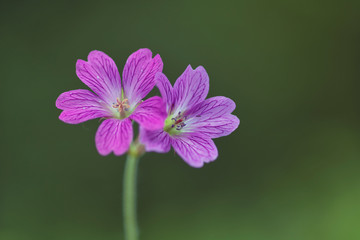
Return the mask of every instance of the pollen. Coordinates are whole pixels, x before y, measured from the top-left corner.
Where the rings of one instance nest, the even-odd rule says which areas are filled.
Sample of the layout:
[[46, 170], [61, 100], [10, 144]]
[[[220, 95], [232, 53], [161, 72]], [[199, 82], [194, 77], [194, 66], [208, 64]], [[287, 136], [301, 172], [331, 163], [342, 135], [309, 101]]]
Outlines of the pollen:
[[116, 110], [120, 113], [124, 111], [128, 111], [130, 107], [128, 101], [128, 99], [125, 99], [121, 101], [118, 97], [116, 100], [116, 103], [113, 103], [112, 107], [118, 109]]
[[171, 119], [173, 122], [174, 120], [174, 122], [171, 127], [174, 128], [175, 126], [175, 129], [179, 131], [180, 130], [187, 125], [184, 122], [185, 119], [186, 121], [186, 116], [183, 116], [180, 111], [176, 117]]
[[176, 135], [181, 133], [181, 131], [186, 125], [185, 121], [187, 120], [187, 117], [184, 112], [179, 111], [177, 115], [175, 116], [169, 116], [165, 121], [164, 127], [163, 130], [167, 132], [171, 135]]

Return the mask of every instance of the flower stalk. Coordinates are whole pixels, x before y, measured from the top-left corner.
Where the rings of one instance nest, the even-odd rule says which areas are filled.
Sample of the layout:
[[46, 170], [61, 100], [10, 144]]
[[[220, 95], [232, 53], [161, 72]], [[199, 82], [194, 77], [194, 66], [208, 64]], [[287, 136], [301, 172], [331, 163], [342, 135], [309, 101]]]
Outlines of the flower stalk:
[[138, 230], [136, 212], [136, 191], [137, 173], [138, 163], [141, 156], [144, 152], [142, 145], [134, 141], [131, 145], [128, 153], [124, 171], [123, 190], [123, 210], [124, 226], [125, 240], [138, 240]]

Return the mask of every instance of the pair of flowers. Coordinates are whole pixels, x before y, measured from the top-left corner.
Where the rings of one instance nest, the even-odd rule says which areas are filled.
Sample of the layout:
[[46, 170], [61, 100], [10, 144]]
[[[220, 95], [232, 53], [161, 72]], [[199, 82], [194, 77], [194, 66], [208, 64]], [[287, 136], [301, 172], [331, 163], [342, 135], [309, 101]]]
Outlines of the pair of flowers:
[[[172, 146], [177, 153], [192, 167], [202, 167], [205, 163], [215, 160], [219, 154], [212, 138], [228, 135], [238, 127], [240, 120], [230, 113], [235, 109], [235, 104], [231, 99], [219, 96], [206, 99], [209, 89], [209, 78], [204, 68], [200, 66], [194, 69], [189, 65], [184, 72], [177, 80], [173, 87], [162, 72], [163, 63], [159, 54], [152, 58], [152, 52], [148, 49], [139, 49], [127, 59], [122, 76], [122, 82], [116, 65], [112, 59], [101, 51], [92, 51], [88, 56], [88, 61], [78, 60], [76, 64], [76, 73], [80, 80], [89, 87], [92, 91], [80, 89], [62, 93], [56, 101], [56, 107], [63, 110], [59, 117], [64, 123], [76, 124], [97, 118], [105, 119], [98, 128], [95, 139], [97, 150], [102, 155], [107, 155], [112, 152], [116, 155], [121, 155], [127, 152], [133, 139], [132, 120], [140, 125], [139, 140], [145, 147], [146, 151], [153, 151], [163, 153], [168, 152]], [[155, 85], [159, 88], [162, 97], [156, 96], [143, 101], [147, 94], [153, 89]]]

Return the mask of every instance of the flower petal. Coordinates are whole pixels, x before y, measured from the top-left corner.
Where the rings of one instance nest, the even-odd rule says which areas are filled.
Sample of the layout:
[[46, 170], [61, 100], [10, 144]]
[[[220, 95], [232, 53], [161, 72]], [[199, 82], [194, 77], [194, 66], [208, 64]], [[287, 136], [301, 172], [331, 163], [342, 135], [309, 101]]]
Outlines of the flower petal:
[[172, 138], [172, 145], [177, 154], [182, 157], [184, 161], [193, 167], [202, 167], [206, 163], [213, 161], [218, 157], [218, 151], [213, 141], [208, 137], [204, 135], [196, 134], [190, 134], [186, 136], [183, 135]]
[[208, 94], [209, 88], [209, 78], [207, 73], [204, 68], [200, 66], [193, 70], [191, 66], [189, 65], [182, 75], [179, 77], [174, 85], [173, 93], [175, 109], [175, 115], [179, 112], [183, 112], [190, 107], [204, 100]]
[[139, 49], [139, 50], [130, 55], [125, 65], [123, 72], [123, 79], [124, 91], [126, 96], [129, 100], [131, 108], [135, 107], [141, 99], [142, 99], [152, 90], [155, 85], [155, 74], [162, 71], [163, 67], [163, 63], [159, 54], [152, 58], [152, 52], [148, 49]]
[[110, 117], [111, 113], [104, 105], [103, 101], [95, 94], [88, 90], [78, 89], [80, 90], [74, 90], [62, 93], [56, 101], [56, 107], [60, 109], [65, 110], [59, 115], [60, 120], [70, 124], [76, 124], [92, 119], [102, 117]]
[[143, 127], [140, 127], [140, 131], [139, 136], [140, 142], [145, 145], [145, 149], [149, 152], [152, 151], [160, 153], [165, 153], [169, 151], [170, 151], [171, 145], [171, 139], [169, 135], [161, 129], [153, 131], [144, 129]]
[[95, 139], [97, 149], [100, 154], [105, 156], [109, 154], [113, 151], [115, 155], [119, 156], [123, 154], [128, 151], [131, 142], [133, 138], [132, 124], [130, 119], [127, 118], [122, 120], [116, 119], [108, 119], [102, 122], [97, 131]]
[[235, 102], [230, 99], [222, 96], [210, 98], [192, 107], [187, 113], [186, 127], [181, 131], [186, 132], [199, 132], [204, 134], [212, 138], [222, 137], [228, 135], [234, 131], [240, 124], [240, 120], [235, 116], [230, 114], [236, 107]]
[[205, 121], [213, 119], [229, 114], [235, 109], [236, 105], [233, 100], [230, 99], [226, 97], [220, 96], [216, 96], [218, 97], [213, 97], [206, 100], [195, 105], [191, 108], [188, 110], [187, 114], [188, 118], [195, 118], [199, 121]]
[[189, 127], [192, 131], [207, 135], [208, 137], [212, 138], [216, 138], [226, 136], [230, 134], [235, 130], [236, 130], [240, 123], [240, 121], [237, 116], [230, 114], [217, 118], [211, 119], [203, 122], [199, 121], [195, 123], [189, 124]]
[[161, 97], [156, 96], [148, 99], [141, 103], [130, 116], [131, 119], [137, 122], [143, 127], [146, 129], [150, 130], [154, 130], [161, 129], [164, 127], [164, 122], [167, 116], [165, 109], [165, 105]]
[[88, 62], [82, 60], [78, 60], [76, 64], [76, 73], [80, 80], [84, 82], [85, 84], [105, 101], [110, 105], [117, 100], [115, 99], [121, 96], [121, 82], [119, 73], [116, 65], [112, 59], [104, 53], [96, 50], [91, 52], [88, 56]]
[[160, 93], [166, 105], [166, 110], [168, 113], [172, 111], [173, 105], [173, 89], [170, 82], [165, 75], [161, 72], [160, 72], [155, 75], [156, 83], [156, 84], [160, 91]]

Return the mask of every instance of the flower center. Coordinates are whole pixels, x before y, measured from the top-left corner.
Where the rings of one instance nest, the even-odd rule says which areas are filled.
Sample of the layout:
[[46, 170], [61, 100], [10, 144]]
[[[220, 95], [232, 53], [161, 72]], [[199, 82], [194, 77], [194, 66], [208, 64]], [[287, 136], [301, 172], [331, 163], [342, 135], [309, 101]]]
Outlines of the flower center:
[[116, 103], [113, 103], [112, 107], [117, 109], [117, 110], [120, 114], [120, 118], [125, 118], [126, 116], [125, 111], [129, 111], [130, 106], [129, 103], [128, 99], [125, 99], [121, 101], [118, 97], [116, 100]]
[[175, 127], [178, 131], [182, 129], [182, 128], [186, 126], [187, 125], [183, 122], [186, 120], [186, 117], [181, 115], [181, 110], [176, 117], [171, 119], [173, 122], [174, 120], [174, 122], [171, 127], [173, 128]]
[[186, 124], [184, 121], [186, 120], [186, 116], [180, 111], [177, 115], [177, 116], [170, 118], [170, 117], [167, 119], [165, 121], [164, 131], [168, 132], [171, 135], [175, 134], [179, 134], [179, 131], [183, 129], [186, 125]]

